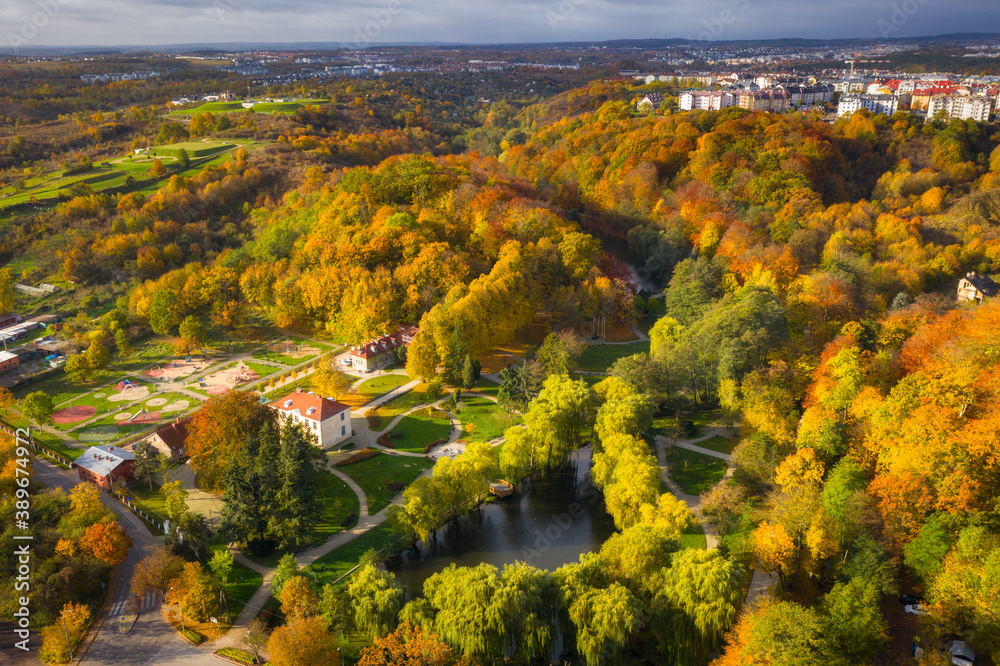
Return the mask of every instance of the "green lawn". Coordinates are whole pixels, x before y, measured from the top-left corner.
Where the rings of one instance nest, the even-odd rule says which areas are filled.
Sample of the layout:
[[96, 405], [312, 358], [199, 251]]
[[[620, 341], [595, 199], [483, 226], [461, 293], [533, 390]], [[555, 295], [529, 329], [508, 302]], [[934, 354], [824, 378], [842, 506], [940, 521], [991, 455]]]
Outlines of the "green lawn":
[[360, 504], [356, 495], [344, 481], [326, 471], [320, 470], [316, 477], [317, 492], [323, 507], [322, 516], [314, 531], [314, 543], [319, 544], [324, 542], [331, 536], [341, 530], [341, 524], [351, 513], [358, 517], [360, 510]]
[[136, 373], [141, 369], [157, 362], [173, 356], [173, 346], [165, 342], [154, 339], [149, 339], [135, 346], [133, 355], [124, 358], [115, 356], [108, 366], [125, 373]]
[[703, 550], [707, 548], [707, 542], [703, 528], [700, 522], [695, 519], [688, 527], [682, 536], [680, 542], [681, 548], [691, 548]]
[[480, 393], [494, 397], [496, 397], [499, 391], [500, 385], [489, 378], [483, 377], [478, 380], [477, 386], [472, 389], [469, 389], [469, 391]]
[[[316, 105], [328, 103], [329, 99], [298, 99], [292, 102], [274, 103], [258, 103], [252, 109], [258, 113], [291, 114], [306, 105]], [[215, 113], [238, 112], [245, 112], [241, 102], [208, 102], [194, 108], [169, 112], [168, 116], [190, 116], [207, 112]]]
[[372, 458], [343, 467], [337, 468], [349, 476], [364, 490], [367, 499], [369, 515], [374, 515], [386, 507], [396, 493], [388, 489], [389, 483], [400, 482], [408, 485], [415, 479], [422, 469], [429, 468], [433, 465], [422, 457], [415, 457], [381, 454]]
[[647, 340], [630, 344], [620, 345], [602, 345], [588, 346], [580, 357], [578, 365], [579, 370], [591, 372], [604, 372], [620, 358], [642, 353], [650, 353], [650, 344]]
[[[369, 421], [369, 427], [374, 431], [382, 431], [398, 416], [418, 406], [432, 401], [427, 392], [430, 386], [422, 383], [410, 391], [382, 405], [368, 413]], [[372, 417], [377, 415], [379, 419], [376, 425], [372, 424], [374, 420]]]
[[205, 157], [227, 151], [240, 146], [230, 141], [193, 141], [189, 142], [172, 144], [158, 146], [150, 150], [150, 154], [161, 155], [166, 155], [178, 157], [181, 149], [187, 150], [190, 158], [198, 158]]
[[[227, 583], [220, 584], [226, 596], [226, 600], [230, 614], [233, 618], [237, 617], [247, 603], [263, 582], [263, 578], [261, 574], [235, 560]], [[206, 559], [210, 560], [216, 551], [225, 550], [226, 547], [221, 538], [217, 535], [209, 547], [209, 552]]]
[[133, 503], [146, 513], [151, 515], [161, 523], [167, 520], [167, 513], [165, 497], [160, 492], [160, 485], [154, 482], [151, 490], [148, 482], [133, 481], [128, 487], [128, 492], [133, 498]]
[[428, 407], [403, 417], [391, 432], [392, 447], [399, 450], [410, 452], [423, 453], [426, 445], [432, 442], [448, 438], [451, 431], [451, 420], [445, 412]]
[[408, 383], [410, 379], [405, 375], [395, 374], [388, 374], [370, 378], [359, 385], [353, 393], [343, 397], [340, 401], [353, 407], [359, 407], [392, 390]]
[[506, 412], [497, 406], [497, 404], [485, 398], [479, 397], [462, 397], [461, 401], [462, 405], [461, 411], [456, 416], [462, 424], [463, 430], [461, 438], [470, 442], [484, 442], [502, 436], [506, 429], [522, 422], [519, 416], [514, 415], [512, 420], [508, 418]]
[[700, 447], [727, 454], [731, 454], [738, 442], [737, 438], [728, 439], [724, 437], [716, 435], [709, 439], [696, 442], [694, 444]]
[[[72, 381], [68, 374], [61, 370], [55, 372], [36, 382], [20, 387], [14, 391], [15, 397], [19, 399], [32, 392], [42, 391], [48, 394], [56, 405], [82, 394], [88, 393], [103, 385], [115, 382], [123, 378], [123, 374], [115, 370], [105, 369], [96, 372], [90, 381], [80, 383]], [[112, 391], [115, 386], [110, 386]]]
[[679, 448], [675, 448], [667, 452], [667, 461], [670, 466], [670, 475], [686, 494], [698, 495], [709, 490], [721, 480], [725, 474], [727, 466], [723, 460]]
[[321, 557], [312, 565], [305, 569], [315, 574], [320, 585], [324, 585], [337, 579], [345, 574], [358, 564], [361, 557], [370, 549], [378, 551], [384, 551], [394, 554], [398, 549], [400, 541], [400, 535], [394, 531], [388, 522], [384, 522], [340, 547]]
[[289, 354], [278, 353], [270, 350], [266, 347], [256, 351], [252, 354], [253, 358], [266, 360], [293, 367], [301, 365], [326, 353], [333, 349], [330, 345], [323, 344], [300, 338], [285, 338], [275, 341], [280, 343], [288, 341], [295, 344], [302, 345], [315, 348], [319, 350], [318, 354], [314, 353], [296, 358]]

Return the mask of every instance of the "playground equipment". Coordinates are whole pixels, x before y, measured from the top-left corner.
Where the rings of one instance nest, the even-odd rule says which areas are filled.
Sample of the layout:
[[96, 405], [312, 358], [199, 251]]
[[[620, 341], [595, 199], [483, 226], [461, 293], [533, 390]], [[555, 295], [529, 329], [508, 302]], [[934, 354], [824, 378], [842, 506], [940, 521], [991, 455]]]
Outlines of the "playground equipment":
[[149, 413], [147, 409], [140, 409], [133, 415], [128, 419], [128, 422], [130, 422], [141, 415], [148, 416]]
[[133, 390], [134, 397], [138, 397], [139, 391], [136, 385], [132, 384], [129, 379], [125, 379], [116, 386], [116, 390], [118, 390], [121, 394], [123, 398], [127, 390], [130, 388]]

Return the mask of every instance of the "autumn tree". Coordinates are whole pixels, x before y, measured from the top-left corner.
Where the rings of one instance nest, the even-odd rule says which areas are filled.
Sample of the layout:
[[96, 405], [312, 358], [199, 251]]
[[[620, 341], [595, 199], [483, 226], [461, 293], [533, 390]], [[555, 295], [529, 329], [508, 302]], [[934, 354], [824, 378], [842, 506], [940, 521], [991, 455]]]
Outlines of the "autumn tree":
[[206, 622], [208, 618], [219, 614], [219, 596], [218, 591], [211, 578], [204, 570], [199, 562], [186, 562], [176, 582], [177, 588], [173, 596], [180, 599], [185, 616], [197, 622]]
[[318, 616], [294, 619], [284, 626], [276, 628], [272, 633], [267, 643], [267, 651], [270, 658], [269, 662], [275, 666], [332, 666], [336, 661], [337, 642], [334, 636], [328, 632], [323, 619]]
[[327, 356], [319, 361], [313, 374], [311, 380], [318, 394], [337, 400], [347, 396], [355, 379], [343, 371], [336, 363], [335, 358]]
[[130, 590], [133, 595], [140, 597], [151, 591], [165, 594], [183, 569], [184, 563], [183, 559], [170, 553], [169, 549], [162, 546], [136, 564], [130, 584]]
[[68, 357], [64, 366], [64, 370], [74, 383], [82, 383], [88, 381], [91, 377], [94, 369], [91, 362], [86, 354], [73, 354]]
[[0, 387], [0, 409], [5, 415], [10, 408], [16, 404], [16, 400], [12, 392], [5, 387]]
[[355, 615], [355, 621], [358, 628], [372, 636], [383, 636], [391, 631], [395, 623], [397, 614], [402, 606], [404, 598], [403, 590], [396, 583], [394, 574], [379, 571], [372, 563], [363, 566], [355, 575], [348, 589]]
[[134, 352], [134, 350], [129, 339], [127, 332], [123, 329], [118, 329], [115, 333], [115, 345], [120, 358], [130, 357]]
[[371, 646], [362, 648], [357, 666], [450, 666], [456, 661], [449, 646], [441, 641], [437, 634], [425, 633], [422, 629], [407, 622], [402, 622], [396, 630], [386, 636], [375, 638]]
[[132, 540], [119, 523], [115, 522], [101, 522], [93, 524], [84, 532], [79, 542], [81, 549], [110, 566], [115, 566], [124, 561], [132, 544]]
[[87, 350], [86, 355], [91, 367], [96, 370], [103, 369], [107, 366], [110, 356], [109, 351], [100, 340], [94, 340]]
[[254, 392], [230, 391], [211, 398], [194, 414], [188, 430], [187, 449], [191, 457], [191, 463], [198, 472], [203, 483], [210, 487], [218, 488], [228, 464], [238, 456], [248, 438], [258, 438], [263, 428], [277, 436], [278, 415], [276, 411], [260, 403]]
[[291, 620], [299, 619], [313, 616], [318, 614], [318, 598], [309, 580], [303, 576], [295, 576], [283, 587], [280, 597], [282, 613]]
[[46, 663], [55, 664], [70, 663], [70, 647], [75, 650], [77, 645], [84, 636], [90, 623], [90, 609], [85, 605], [80, 603], [68, 602], [64, 605], [57, 621], [42, 630], [42, 645], [39, 652], [40, 659]]
[[755, 531], [753, 535], [755, 557], [764, 571], [778, 574], [783, 588], [787, 583], [786, 576], [791, 565], [796, 548], [793, 538], [782, 525], [764, 522]]
[[255, 618], [249, 624], [246, 632], [242, 638], [242, 642], [254, 656], [255, 660], [259, 660], [260, 651], [266, 647], [270, 636], [267, 626], [263, 621]]

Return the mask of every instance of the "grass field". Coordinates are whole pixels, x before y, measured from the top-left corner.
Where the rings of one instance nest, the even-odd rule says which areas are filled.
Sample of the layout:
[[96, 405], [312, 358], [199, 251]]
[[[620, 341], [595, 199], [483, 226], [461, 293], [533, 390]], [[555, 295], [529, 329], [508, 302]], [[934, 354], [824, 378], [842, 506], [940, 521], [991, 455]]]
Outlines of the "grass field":
[[410, 452], [423, 453], [425, 446], [432, 442], [448, 438], [451, 430], [451, 421], [446, 413], [428, 407], [403, 417], [391, 432], [392, 447], [399, 450]]
[[324, 542], [331, 536], [341, 530], [341, 524], [350, 514], [359, 515], [360, 503], [355, 493], [342, 480], [326, 471], [319, 471], [316, 478], [317, 488], [317, 493], [323, 506], [322, 516], [315, 529], [314, 536], [314, 543], [319, 544]]
[[578, 365], [579, 370], [590, 372], [605, 372], [618, 359], [640, 353], [649, 353], [651, 344], [647, 341], [632, 344], [616, 345], [600, 345], [588, 346], [580, 357]]
[[151, 490], [148, 482], [134, 481], [128, 485], [128, 494], [133, 497], [133, 503], [146, 513], [157, 519], [162, 523], [167, 520], [166, 498], [160, 493], [160, 486], [154, 482]]
[[[374, 431], [382, 431], [398, 416], [422, 404], [432, 401], [427, 392], [429, 385], [422, 383], [410, 391], [388, 402], [369, 412], [369, 426]], [[372, 417], [377, 415], [380, 420], [376, 426], [372, 425]]]
[[667, 461], [670, 466], [670, 475], [677, 483], [683, 492], [690, 495], [698, 495], [709, 490], [721, 480], [725, 474], [727, 467], [725, 461], [683, 449], [675, 448], [667, 452]]
[[158, 156], [162, 155], [178, 157], [182, 149], [187, 151], [191, 159], [206, 157], [219, 154], [240, 146], [231, 141], [226, 142], [218, 141], [196, 141], [190, 142], [170, 144], [158, 146], [150, 149], [150, 154]]
[[421, 457], [407, 457], [388, 454], [381, 454], [374, 457], [339, 469], [353, 479], [365, 492], [368, 504], [369, 515], [374, 515], [386, 507], [396, 493], [388, 488], [389, 484], [396, 482], [410, 484], [423, 469], [432, 467], [432, 464]]
[[[243, 608], [263, 582], [263, 578], [261, 574], [234, 560], [233, 565], [228, 581], [221, 585], [225, 594], [229, 612], [233, 618], [239, 615]], [[221, 538], [217, 536], [209, 546], [208, 561], [218, 551], [227, 549]]]
[[731, 454], [738, 442], [737, 438], [728, 439], [717, 435], [709, 439], [696, 442], [695, 445], [700, 447], [727, 454]]
[[707, 548], [707, 542], [703, 528], [700, 522], [694, 519], [680, 539], [680, 544], [681, 548], [693, 548], [703, 550]]
[[289, 354], [284, 354], [270, 351], [266, 348], [255, 351], [252, 355], [253, 358], [266, 360], [293, 367], [301, 365], [326, 353], [334, 349], [329, 345], [323, 344], [299, 338], [287, 338], [275, 342], [280, 342], [289, 341], [293, 343], [315, 348], [319, 350], [319, 354], [311, 354], [297, 358]]
[[485, 398], [479, 397], [464, 397], [460, 400], [464, 405], [461, 410], [456, 416], [462, 424], [463, 431], [461, 438], [470, 442], [483, 442], [502, 436], [506, 429], [521, 422], [520, 416], [514, 415], [513, 420], [507, 418], [507, 414], [493, 402]]
[[[38, 381], [17, 388], [14, 392], [16, 398], [21, 399], [31, 392], [42, 391], [48, 394], [56, 406], [79, 395], [88, 393], [107, 384], [113, 384], [124, 377], [122, 373], [108, 368], [94, 373], [90, 381], [82, 382], [75, 382], [63, 371], [57, 371]], [[112, 391], [115, 386], [111, 386]]]
[[321, 557], [312, 565], [306, 568], [316, 574], [320, 585], [324, 585], [337, 579], [345, 574], [358, 564], [362, 556], [370, 549], [377, 551], [388, 549], [394, 550], [398, 544], [400, 537], [391, 527], [387, 521], [340, 547]]
[[[298, 99], [292, 102], [272, 103], [261, 102], [254, 105], [253, 110], [258, 113], [285, 114], [291, 114], [306, 105], [316, 105], [329, 103], [329, 99]], [[208, 102], [194, 108], [169, 112], [168, 116], [189, 116], [209, 112], [213, 113], [244, 112], [241, 101], [234, 102]]]
[[341, 398], [341, 402], [354, 408], [362, 406], [382, 395], [411, 381], [406, 375], [388, 374], [371, 378], [360, 384], [354, 392]]

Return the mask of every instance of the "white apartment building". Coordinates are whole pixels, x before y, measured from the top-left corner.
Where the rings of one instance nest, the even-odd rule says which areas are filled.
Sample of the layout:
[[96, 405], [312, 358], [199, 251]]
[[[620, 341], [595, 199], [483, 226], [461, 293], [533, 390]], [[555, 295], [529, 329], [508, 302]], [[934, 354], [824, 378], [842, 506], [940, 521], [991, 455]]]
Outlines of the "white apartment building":
[[942, 111], [948, 119], [973, 120], [983, 122], [988, 122], [993, 105], [993, 99], [983, 96], [941, 95], [935, 95], [928, 101], [927, 121], [933, 121]]
[[689, 91], [680, 95], [679, 104], [680, 109], [688, 111], [697, 109], [704, 110], [718, 110], [736, 105], [736, 97], [731, 93], [723, 91]]
[[866, 109], [874, 114], [883, 114], [891, 117], [899, 108], [899, 98], [894, 95], [846, 95], [839, 100], [838, 107], [838, 117], [849, 116], [861, 109]]

